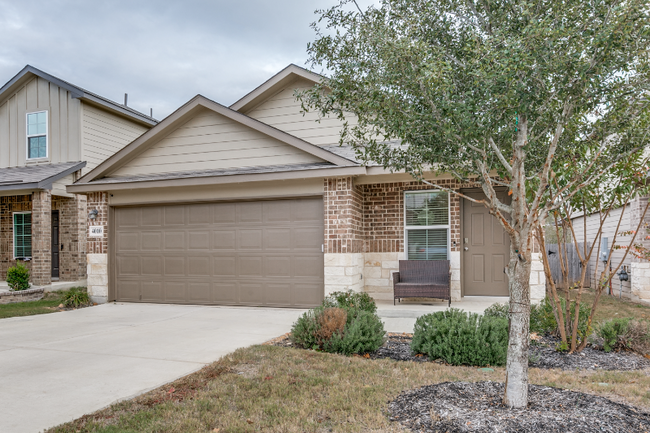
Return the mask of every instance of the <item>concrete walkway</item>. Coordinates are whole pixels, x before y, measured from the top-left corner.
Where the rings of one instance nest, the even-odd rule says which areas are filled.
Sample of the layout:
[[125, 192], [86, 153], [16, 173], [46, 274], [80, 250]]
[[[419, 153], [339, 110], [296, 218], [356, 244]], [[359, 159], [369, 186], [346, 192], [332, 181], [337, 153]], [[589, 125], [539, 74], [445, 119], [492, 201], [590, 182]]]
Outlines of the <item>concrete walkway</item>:
[[99, 306], [66, 312], [0, 320], [0, 433], [38, 432], [105, 407], [116, 401], [137, 395], [195, 371], [238, 348], [261, 343], [287, 332], [304, 310], [263, 308], [240, 308], [139, 304], [107, 304]]

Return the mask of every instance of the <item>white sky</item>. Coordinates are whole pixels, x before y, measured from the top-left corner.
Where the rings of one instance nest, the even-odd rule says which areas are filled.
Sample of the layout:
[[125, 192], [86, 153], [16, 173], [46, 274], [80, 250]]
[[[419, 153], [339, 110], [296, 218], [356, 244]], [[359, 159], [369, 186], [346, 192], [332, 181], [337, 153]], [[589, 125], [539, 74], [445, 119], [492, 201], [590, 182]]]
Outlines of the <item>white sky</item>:
[[[318, 18], [313, 11], [335, 5], [337, 0], [209, 0], [159, 1], [117, 0], [98, 1], [78, 0], [0, 0], [0, 87], [28, 64], [100, 95], [121, 103], [125, 92], [129, 94], [129, 106], [148, 114], [151, 106], [155, 118], [162, 119], [198, 93], [226, 105], [233, 103], [290, 63], [305, 66], [307, 44], [316, 37], [309, 25]], [[373, 0], [361, 0], [360, 6], [371, 4]]]

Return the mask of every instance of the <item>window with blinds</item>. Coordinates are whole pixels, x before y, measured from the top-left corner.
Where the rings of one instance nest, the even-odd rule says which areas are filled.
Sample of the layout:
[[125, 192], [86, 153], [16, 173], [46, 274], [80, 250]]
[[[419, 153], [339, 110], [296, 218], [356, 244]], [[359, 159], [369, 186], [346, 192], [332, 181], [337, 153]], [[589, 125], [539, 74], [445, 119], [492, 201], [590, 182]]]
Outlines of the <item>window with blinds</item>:
[[32, 256], [32, 228], [31, 213], [14, 213], [14, 258], [28, 258]]
[[424, 192], [405, 192], [405, 223], [407, 260], [448, 260], [449, 233], [449, 196], [447, 192], [435, 191], [428, 191]]

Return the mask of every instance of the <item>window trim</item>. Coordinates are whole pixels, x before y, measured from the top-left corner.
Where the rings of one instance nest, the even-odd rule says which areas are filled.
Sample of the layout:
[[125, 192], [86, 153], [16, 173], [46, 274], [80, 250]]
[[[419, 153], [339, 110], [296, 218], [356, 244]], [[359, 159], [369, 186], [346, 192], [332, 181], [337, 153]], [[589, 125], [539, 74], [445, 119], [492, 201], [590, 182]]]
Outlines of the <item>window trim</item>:
[[[49, 157], [49, 148], [50, 144], [49, 137], [49, 115], [48, 110], [37, 110], [39, 111], [30, 112], [26, 113], [25, 118], [26, 122], [25, 126], [26, 136], [26, 161], [30, 161], [47, 160]], [[29, 139], [33, 137], [38, 137], [43, 136], [43, 134], [29, 134], [29, 115], [36, 114], [40, 113], [45, 113], [45, 127], [46, 149], [46, 155], [43, 157], [39, 157], [29, 158]]]
[[[449, 191], [442, 191], [438, 189], [429, 189], [427, 190], [407, 190], [403, 191], [403, 219], [404, 223], [403, 230], [404, 260], [409, 260], [408, 255], [408, 231], [411, 230], [440, 229], [446, 229], [447, 233], [447, 260], [450, 260], [451, 250], [450, 230], [451, 226], [451, 199]], [[406, 214], [407, 210], [406, 203], [406, 194], [429, 193], [431, 192], [443, 193], [447, 193], [448, 205], [448, 224], [444, 225], [410, 226], [407, 225], [407, 221]]]
[[[17, 244], [16, 235], [17, 237], [16, 230], [15, 215], [20, 214], [32, 214], [32, 211], [22, 211], [18, 212], [12, 212], [12, 225], [13, 237], [12, 235], [13, 243], [12, 254], [14, 260], [25, 259], [31, 259], [33, 256], [19, 257], [16, 255], [17, 251]], [[30, 236], [30, 244], [31, 242], [30, 248], [33, 247], [33, 230]], [[30, 226], [32, 226], [34, 222], [30, 222]]]

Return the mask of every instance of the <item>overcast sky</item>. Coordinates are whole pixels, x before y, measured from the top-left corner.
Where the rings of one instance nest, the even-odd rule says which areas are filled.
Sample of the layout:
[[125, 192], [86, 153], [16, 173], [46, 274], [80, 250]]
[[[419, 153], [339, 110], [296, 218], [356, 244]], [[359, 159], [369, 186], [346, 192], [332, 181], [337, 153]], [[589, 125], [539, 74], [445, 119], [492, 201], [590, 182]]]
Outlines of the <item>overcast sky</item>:
[[[108, 0], [104, 1], [72, 0], [0, 0], [0, 87], [28, 64], [100, 95], [121, 103], [125, 93], [129, 93], [129, 106], [146, 113], [153, 107], [154, 117], [162, 119], [198, 93], [226, 105], [233, 103], [290, 63], [305, 66], [307, 43], [315, 38], [309, 24], [316, 20], [315, 10], [335, 5], [337, 0], [199, 0], [169, 1]], [[361, 6], [371, 4], [373, 0], [362, 0]]]

